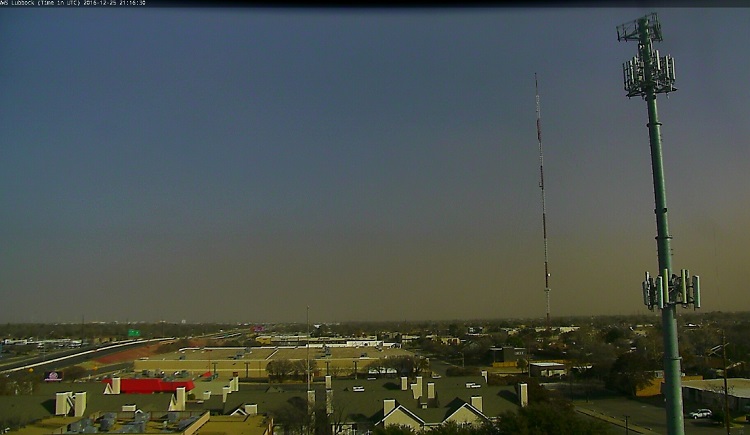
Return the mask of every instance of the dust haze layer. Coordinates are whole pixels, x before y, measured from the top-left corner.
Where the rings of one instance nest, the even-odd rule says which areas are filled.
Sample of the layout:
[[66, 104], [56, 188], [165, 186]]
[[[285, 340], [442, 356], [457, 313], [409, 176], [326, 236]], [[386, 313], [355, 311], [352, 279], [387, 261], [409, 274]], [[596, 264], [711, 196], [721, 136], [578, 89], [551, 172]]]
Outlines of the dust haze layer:
[[[0, 16], [0, 37], [13, 43], [0, 48], [4, 63], [0, 91], [6, 102], [0, 108], [0, 315], [6, 322], [105, 320], [261, 322], [304, 320], [308, 305], [312, 321], [543, 317], [545, 313], [542, 230], [533, 74], [540, 82], [553, 316], [644, 313], [639, 287], [644, 272], [657, 273], [654, 210], [645, 102], [624, 97], [621, 64], [636, 53], [635, 43], [617, 43], [615, 27], [653, 11], [637, 9], [520, 9], [373, 11], [369, 10], [168, 9], [72, 11], [61, 21], [58, 11], [17, 9]], [[750, 52], [734, 49], [732, 41], [746, 41], [749, 9], [657, 9], [665, 38], [658, 48], [676, 58], [678, 92], [659, 99], [674, 266], [702, 276], [704, 310], [750, 310], [746, 248], [750, 243], [750, 123], [750, 88], [736, 83], [750, 68]]]

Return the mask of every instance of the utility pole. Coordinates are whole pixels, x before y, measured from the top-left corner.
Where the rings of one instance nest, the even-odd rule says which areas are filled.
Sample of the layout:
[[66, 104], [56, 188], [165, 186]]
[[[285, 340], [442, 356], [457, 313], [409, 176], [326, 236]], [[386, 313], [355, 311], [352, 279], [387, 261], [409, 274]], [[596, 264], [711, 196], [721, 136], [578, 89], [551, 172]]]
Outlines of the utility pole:
[[310, 364], [309, 347], [310, 335], [309, 312], [309, 304], [306, 308], [306, 326], [307, 330], [306, 351], [306, 371], [307, 391], [309, 392], [311, 387], [310, 370]]
[[[314, 426], [314, 420], [315, 392], [311, 388], [310, 352], [310, 334], [309, 311], [309, 305], [306, 306], [306, 327], [307, 331], [306, 346], [306, 371], [307, 393], [307, 409], [310, 420], [310, 426]], [[308, 433], [312, 433], [310, 427], [308, 427]]]
[[724, 421], [726, 429], [726, 434], [730, 435], [730, 417], [729, 413], [728, 392], [727, 370], [726, 351], [726, 341], [725, 332], [726, 331], [722, 330], [722, 354], [723, 376], [723, 384], [724, 392], [723, 390], [724, 400]]
[[638, 41], [638, 54], [623, 64], [624, 85], [628, 97], [641, 96], [646, 100], [648, 111], [648, 124], [655, 202], [659, 274], [654, 281], [646, 271], [646, 279], [643, 283], [643, 296], [645, 305], [652, 310], [657, 307], [661, 310], [664, 348], [664, 370], [667, 423], [668, 435], [684, 435], [683, 404], [681, 386], [681, 372], [677, 333], [676, 305], [700, 307], [699, 278], [695, 275], [690, 281], [688, 270], [682, 269], [680, 276], [673, 274], [670, 243], [671, 239], [668, 228], [666, 193], [660, 130], [656, 101], [657, 94], [675, 91], [674, 84], [675, 78], [674, 61], [671, 56], [660, 57], [658, 50], [653, 49], [653, 43], [662, 41], [661, 29], [656, 14], [653, 13], [617, 27], [618, 41]]

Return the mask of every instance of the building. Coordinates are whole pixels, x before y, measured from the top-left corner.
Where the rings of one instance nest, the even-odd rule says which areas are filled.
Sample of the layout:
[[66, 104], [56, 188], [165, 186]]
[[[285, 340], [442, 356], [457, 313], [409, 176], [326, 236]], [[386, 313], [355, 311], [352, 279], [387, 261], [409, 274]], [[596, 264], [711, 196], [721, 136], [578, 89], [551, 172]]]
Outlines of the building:
[[379, 379], [363, 380], [338, 380], [332, 383], [332, 388], [326, 392], [326, 400], [331, 402], [330, 410], [344, 433], [353, 434], [367, 432], [376, 427], [386, 427], [394, 425], [408, 426], [418, 431], [450, 422], [461, 424], [477, 424], [494, 419], [506, 411], [518, 409], [518, 401], [514, 388], [510, 386], [489, 386], [484, 377], [446, 377], [435, 379], [418, 376], [414, 379], [400, 378], [389, 380]]
[[[152, 387], [152, 394], [143, 394], [144, 388], [132, 389], [130, 395], [122, 389], [124, 379], [114, 378], [107, 382], [62, 382], [41, 385], [39, 395], [0, 397], [0, 415], [10, 415], [23, 407], [25, 424], [52, 419], [46, 427], [66, 433], [90, 433], [95, 430], [113, 432], [123, 429], [132, 433], [199, 433], [215, 426], [240, 428], [248, 417], [265, 416], [264, 423], [254, 423], [251, 433], [258, 435], [274, 432], [284, 434], [284, 421], [275, 422], [270, 418], [278, 411], [301, 409], [303, 414], [312, 409], [325, 410], [337, 434], [354, 435], [365, 433], [379, 427], [406, 425], [420, 431], [450, 422], [462, 425], [492, 421], [507, 411], [518, 410], [519, 398], [512, 386], [493, 386], [488, 384], [486, 376], [460, 377], [363, 377], [356, 379], [335, 380], [330, 376], [325, 376], [325, 382], [313, 383], [309, 392], [305, 382], [271, 383], [240, 383], [237, 375], [230, 378], [194, 379], [191, 392], [184, 385], [171, 392], [149, 382], [142, 385]], [[208, 425], [215, 416], [235, 416], [237, 421], [214, 421], [215, 425]]]
[[[712, 379], [710, 380], [694, 380], [682, 382], [682, 394], [685, 399], [711, 407], [723, 408], [724, 399], [724, 379]], [[727, 389], [728, 405], [731, 410], [745, 412], [750, 412], [750, 379], [738, 378], [727, 379]]]
[[491, 350], [493, 357], [493, 365], [506, 366], [511, 365], [515, 366], [518, 361], [527, 357], [527, 350], [524, 348], [519, 348], [507, 346], [499, 348], [494, 347], [489, 349]]
[[337, 376], [349, 376], [355, 373], [367, 373], [367, 366], [381, 358], [397, 356], [414, 356], [411, 352], [394, 346], [374, 345], [358, 346], [364, 342], [357, 342], [350, 346], [342, 345], [279, 346], [208, 348], [186, 348], [173, 353], [141, 358], [133, 362], [136, 373], [144, 373], [148, 375], [161, 374], [182, 374], [189, 377], [198, 377], [208, 372], [217, 376], [229, 378], [236, 373], [242, 378], [268, 379], [267, 364], [275, 360], [304, 361], [308, 359], [314, 361], [314, 378], [328, 375]]
[[109, 386], [110, 395], [114, 388], [117, 390], [117, 394], [121, 393], [126, 394], [149, 394], [166, 392], [171, 393], [175, 393], [181, 387], [189, 392], [195, 388], [194, 382], [190, 379], [186, 380], [174, 380], [172, 381], [159, 378], [107, 378], [103, 381]]
[[564, 364], [553, 362], [533, 362], [529, 364], [529, 372], [532, 377], [557, 377], [565, 375], [568, 372]]
[[[663, 394], [662, 391], [664, 387], [664, 374], [663, 370], [655, 370], [653, 378], [649, 384], [638, 388], [636, 392], [636, 397], [649, 397]], [[681, 377], [681, 382], [703, 380], [703, 376], [697, 375], [687, 376], [683, 373]]]

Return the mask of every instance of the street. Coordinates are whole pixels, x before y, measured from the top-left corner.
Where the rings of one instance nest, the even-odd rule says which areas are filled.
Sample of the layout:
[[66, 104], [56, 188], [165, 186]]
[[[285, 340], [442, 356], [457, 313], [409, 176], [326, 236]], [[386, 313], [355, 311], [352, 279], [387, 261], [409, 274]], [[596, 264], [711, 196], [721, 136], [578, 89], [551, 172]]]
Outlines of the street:
[[[613, 418], [619, 421], [618, 428], [615, 433], [620, 430], [624, 430], [625, 416], [628, 416], [628, 424], [643, 427], [659, 434], [666, 434], [666, 412], [664, 408], [647, 402], [620, 397], [602, 397], [592, 399], [588, 401], [575, 401], [576, 408], [592, 410]], [[685, 435], [717, 435], [726, 433], [724, 427], [713, 422], [709, 419], [695, 419], [685, 418]], [[744, 428], [732, 428], [731, 435], [744, 435]]]

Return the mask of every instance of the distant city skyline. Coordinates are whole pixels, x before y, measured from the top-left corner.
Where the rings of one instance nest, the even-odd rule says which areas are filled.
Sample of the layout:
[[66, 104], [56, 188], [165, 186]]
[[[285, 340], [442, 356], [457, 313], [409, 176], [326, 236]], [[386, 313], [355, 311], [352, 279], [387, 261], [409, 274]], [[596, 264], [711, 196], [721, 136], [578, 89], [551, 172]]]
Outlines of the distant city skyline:
[[742, 82], [750, 68], [750, 51], [735, 47], [748, 39], [749, 8], [502, 8], [432, 9], [153, 8], [72, 10], [11, 8], [0, 13], [1, 69], [0, 144], [0, 317], [7, 322], [148, 321], [191, 322], [303, 322], [309, 305], [311, 322], [448, 319], [543, 318], [546, 312], [534, 79], [538, 74], [544, 151], [552, 317], [647, 313], [639, 289], [645, 270], [657, 275], [654, 204], [644, 100], [624, 96], [621, 64], [636, 54], [636, 43], [617, 42], [616, 26], [657, 11], [665, 39], [656, 48], [675, 57], [677, 92], [659, 100], [674, 267], [701, 276], [704, 311], [748, 311], [750, 225], [750, 89]]

